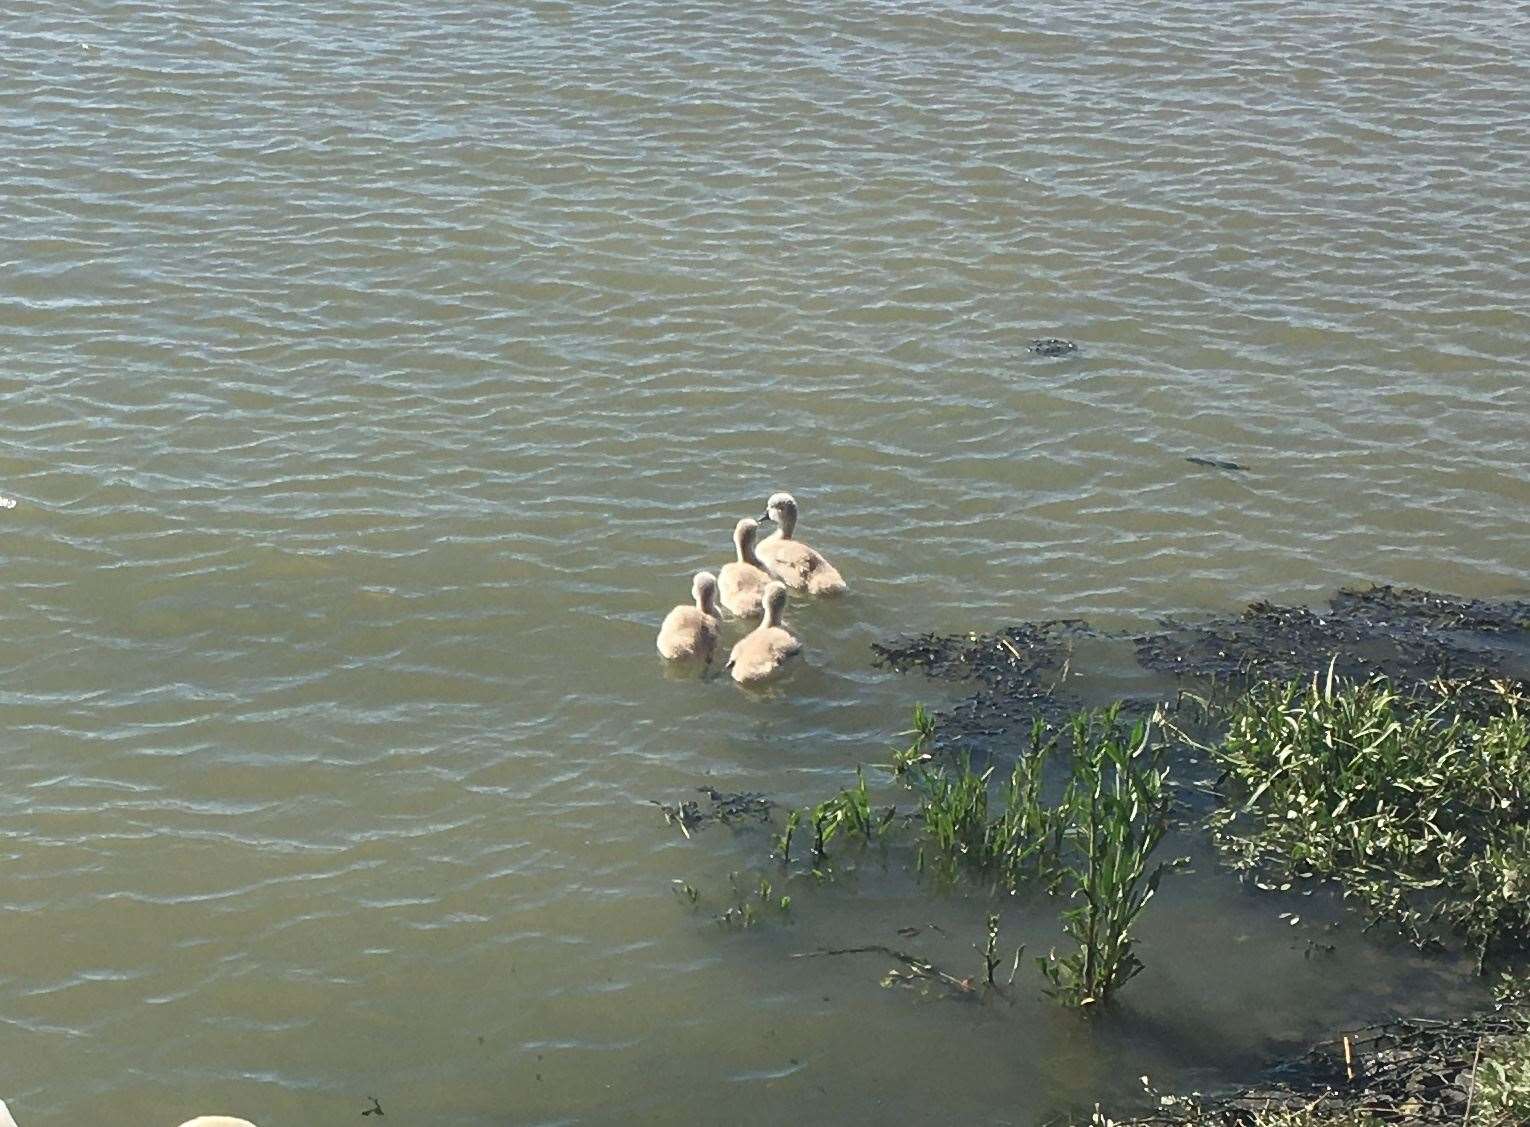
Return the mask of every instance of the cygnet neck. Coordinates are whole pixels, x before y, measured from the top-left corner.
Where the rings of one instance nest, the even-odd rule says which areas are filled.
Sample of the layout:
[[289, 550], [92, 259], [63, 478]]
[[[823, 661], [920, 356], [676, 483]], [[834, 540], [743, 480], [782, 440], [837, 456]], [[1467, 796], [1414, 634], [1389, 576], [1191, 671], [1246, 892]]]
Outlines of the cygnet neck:
[[745, 527], [736, 531], [735, 536], [735, 542], [738, 562], [762, 569], [763, 567], [755, 551], [756, 530]]
[[710, 617], [718, 617], [717, 591], [715, 586], [708, 585], [698, 589], [695, 593], [696, 607], [701, 613]]
[[780, 627], [785, 599], [780, 598], [767, 598], [763, 605], [763, 611], [761, 623], [761, 628]]

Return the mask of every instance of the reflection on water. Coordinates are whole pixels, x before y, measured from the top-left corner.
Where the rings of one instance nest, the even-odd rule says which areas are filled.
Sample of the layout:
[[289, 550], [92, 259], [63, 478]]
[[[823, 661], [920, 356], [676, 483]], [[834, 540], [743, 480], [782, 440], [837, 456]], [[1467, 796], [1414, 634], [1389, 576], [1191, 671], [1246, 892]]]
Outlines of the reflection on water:
[[[121, 5], [83, 14], [20, 0], [3, 28], [3, 244], [3, 567], [0, 792], [0, 1088], [24, 1125], [162, 1121], [223, 1105], [265, 1124], [331, 1122], [381, 1102], [390, 1118], [439, 1124], [662, 1121], [720, 1106], [742, 1123], [781, 1116], [1015, 1121], [1136, 1088], [1224, 1082], [1342, 1024], [1398, 1011], [1443, 1013], [1481, 997], [1459, 968], [1340, 926], [1331, 956], [1307, 950], [1340, 909], [1303, 904], [1294, 930], [1201, 856], [1149, 912], [1142, 974], [1109, 1022], [1081, 1023], [1027, 991], [1009, 1008], [929, 1003], [880, 987], [877, 960], [787, 958], [923, 925], [927, 956], [972, 967], [989, 900], [976, 889], [931, 899], [897, 855], [829, 883], [793, 882], [790, 918], [734, 934], [674, 897], [677, 878], [715, 899], [763, 862], [768, 830], [711, 828], [689, 842], [650, 806], [710, 785], [800, 804], [845, 786], [895, 738], [915, 697], [945, 704], [950, 691], [872, 668], [869, 643], [887, 635], [1079, 616], [1106, 630], [1263, 599], [1315, 604], [1341, 585], [1374, 579], [1481, 597], [1523, 594], [1530, 580], [1525, 355], [1527, 16], [1434, 5], [1052, 5], [1039, 9], [771, 2], [747, 7], [377, 2]], [[847, 575], [849, 597], [788, 608], [807, 658], [777, 693], [746, 694], [723, 678], [666, 677], [652, 635], [697, 569], [727, 562], [730, 528], [782, 488], [803, 502], [805, 536]], [[1004, 904], [1005, 934], [1037, 953], [1056, 941], [1052, 905]], [[1130, 651], [1107, 647], [1075, 667], [1105, 694], [1142, 681]], [[1052, 358], [1029, 347], [1047, 336], [1079, 345]]]

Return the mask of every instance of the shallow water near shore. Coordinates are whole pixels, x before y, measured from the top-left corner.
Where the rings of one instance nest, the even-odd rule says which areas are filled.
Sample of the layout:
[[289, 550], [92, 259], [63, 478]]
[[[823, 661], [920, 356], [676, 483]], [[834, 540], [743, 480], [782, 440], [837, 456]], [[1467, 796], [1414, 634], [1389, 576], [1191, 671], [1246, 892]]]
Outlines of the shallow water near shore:
[[[694, 798], [697, 785], [816, 802], [886, 755], [916, 699], [942, 705], [960, 689], [872, 668], [872, 640], [1074, 616], [1120, 631], [1169, 615], [1226, 614], [1254, 598], [1318, 605], [1340, 585], [1377, 580], [1487, 598], [1530, 593], [1530, 327], [1524, 263], [1530, 262], [1530, 15], [1514, 6], [1057, 4], [1020, 12], [1001, 5], [542, 3], [124, 4], [85, 16], [22, 0], [0, 28], [1, 385], [0, 538], [0, 1090], [23, 1127], [170, 1122], [218, 1107], [275, 1127], [353, 1120], [376, 1098], [392, 1122], [450, 1125], [814, 1120], [1021, 1123], [1140, 1090], [1229, 1084], [1349, 1022], [1459, 1012], [1487, 996], [1464, 960], [1424, 956], [1369, 934], [1325, 897], [1257, 897], [1217, 871], [1198, 837], [1172, 843], [1196, 859], [1144, 916], [1143, 972], [1107, 1021], [1083, 1022], [1040, 997], [1035, 968], [1022, 965], [1014, 1005], [970, 1006], [883, 988], [876, 955], [791, 959], [815, 948], [891, 943], [973, 974], [990, 901], [981, 889], [932, 896], [895, 851], [830, 884], [791, 881], [792, 909], [744, 932], [718, 927], [732, 872], [768, 872], [766, 827], [709, 827], [688, 840], [649, 803]], [[652, 636], [697, 569], [727, 561], [731, 526], [784, 487], [802, 503], [801, 536], [833, 558], [852, 586], [846, 599], [789, 607], [808, 659], [775, 693], [665, 673]], [[1073, 670], [1102, 696], [1152, 684], [1127, 645], [1089, 644]], [[1060, 939], [1053, 903], [1005, 901], [1003, 941], [1039, 955]], [[1058, 358], [1029, 351], [1045, 336], [1078, 342]]]

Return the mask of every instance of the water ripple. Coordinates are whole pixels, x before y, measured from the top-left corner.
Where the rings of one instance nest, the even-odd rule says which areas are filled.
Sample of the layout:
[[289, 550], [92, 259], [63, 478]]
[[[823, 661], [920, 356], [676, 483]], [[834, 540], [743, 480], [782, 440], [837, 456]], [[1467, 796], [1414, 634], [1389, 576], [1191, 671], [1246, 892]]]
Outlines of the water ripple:
[[[0, 33], [7, 78], [0, 96], [0, 314], [4, 563], [0, 906], [9, 930], [0, 983], [0, 1060], [27, 1060], [26, 1123], [157, 1122], [195, 1092], [272, 1121], [313, 1122], [313, 1099], [376, 1091], [391, 1111], [442, 1124], [654, 1118], [669, 1092], [732, 1080], [820, 1118], [862, 1121], [866, 1086], [907, 1089], [852, 1052], [857, 1028], [821, 998], [933, 1039], [816, 967], [788, 980], [678, 921], [666, 891], [677, 874], [719, 885], [754, 854], [744, 837], [691, 851], [646, 806], [707, 781], [807, 802], [883, 746], [915, 687], [867, 670], [867, 642], [886, 633], [1078, 613], [1118, 625], [1262, 597], [1316, 599], [1337, 584], [1375, 578], [1493, 596], [1530, 587], [1526, 277], [1530, 11], [1511, 7], [1205, 5], [768, 3], [761, 5], [378, 3], [119, 4], [82, 13], [19, 0]], [[650, 633], [697, 568], [727, 561], [731, 523], [786, 486], [804, 502], [803, 526], [852, 579], [849, 601], [791, 607], [809, 662], [784, 698], [661, 675]], [[1050, 1091], [1100, 1099], [1130, 1067], [1049, 1069], [1065, 1038], [1036, 1014], [1018, 1069], [985, 1069], [980, 1030], [942, 1022], [932, 1050], [977, 1119]], [[1348, 1020], [1402, 970], [1268, 999], [1227, 954], [1196, 958], [1225, 1002], [1268, 1023], [1227, 1022], [1225, 1060]], [[1203, 1058], [1135, 1045], [1139, 1070], [1206, 1083]], [[817, 1033], [786, 1032], [749, 1000], [768, 995], [815, 1017]], [[871, 908], [823, 900], [816, 918], [853, 930]], [[1037, 336], [1075, 338], [1079, 352], [1049, 360], [1027, 350]], [[1201, 472], [1183, 459], [1208, 453], [1247, 465], [1243, 476]], [[913, 1092], [907, 1118], [951, 1117]]]

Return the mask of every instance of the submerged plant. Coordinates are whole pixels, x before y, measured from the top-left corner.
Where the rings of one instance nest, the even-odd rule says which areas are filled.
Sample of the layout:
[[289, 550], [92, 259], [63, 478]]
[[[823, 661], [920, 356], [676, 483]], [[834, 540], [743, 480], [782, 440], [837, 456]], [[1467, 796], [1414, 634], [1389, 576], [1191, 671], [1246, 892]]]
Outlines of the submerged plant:
[[900, 776], [911, 770], [931, 761], [933, 757], [930, 750], [935, 734], [934, 720], [923, 704], [918, 702], [913, 709], [913, 728], [901, 734], [915, 737], [908, 749], [892, 752], [892, 766], [894, 774]]
[[1139, 723], [1128, 733], [1121, 727], [1116, 706], [1099, 715], [1081, 714], [1073, 720], [1072, 771], [1060, 809], [1066, 818], [1065, 838], [1069, 847], [1065, 867], [1077, 905], [1063, 913], [1064, 929], [1079, 945], [1075, 953], [1038, 960], [1052, 987], [1050, 992], [1068, 1004], [1084, 1006], [1102, 1002], [1144, 968], [1133, 949], [1132, 928], [1172, 863], [1160, 863], [1149, 872], [1149, 859], [1168, 830], [1170, 806], [1163, 746], [1152, 743], [1150, 723]]
[[[1068, 776], [1060, 801], [1050, 805], [1044, 798], [1045, 772], [1059, 745], [1038, 720], [1004, 785], [992, 786], [993, 766], [977, 773], [966, 756], [954, 764], [926, 752], [931, 730], [922, 712], [916, 712], [914, 746], [894, 756], [894, 772], [918, 794], [923, 833], [918, 864], [953, 880], [964, 870], [994, 878], [999, 886], [1013, 891], [1027, 882], [1053, 892], [1067, 883], [1077, 904], [1063, 913], [1064, 930], [1079, 944], [1076, 953], [1038, 960], [1052, 983], [1051, 992], [1069, 1004], [1085, 1005], [1104, 1000], [1142, 968], [1133, 951], [1131, 931], [1169, 864], [1149, 870], [1149, 860], [1168, 830], [1170, 804], [1163, 748], [1152, 742], [1149, 724], [1125, 731], [1116, 705], [1104, 713], [1079, 713], [1072, 725]], [[993, 934], [985, 951], [985, 969], [990, 983], [998, 963]]]

